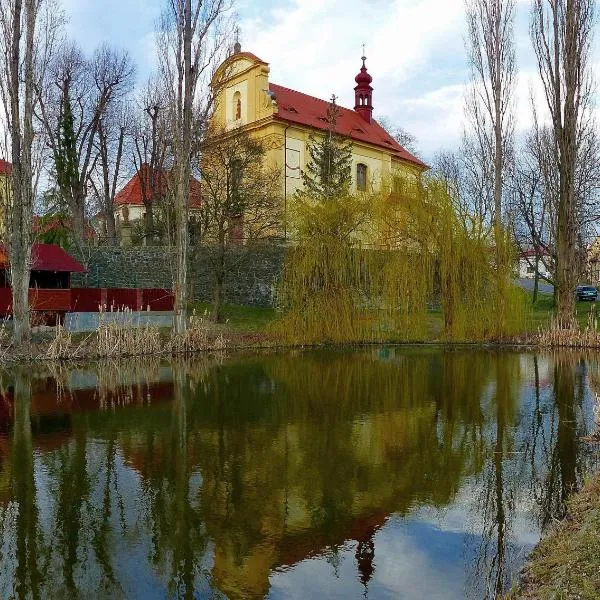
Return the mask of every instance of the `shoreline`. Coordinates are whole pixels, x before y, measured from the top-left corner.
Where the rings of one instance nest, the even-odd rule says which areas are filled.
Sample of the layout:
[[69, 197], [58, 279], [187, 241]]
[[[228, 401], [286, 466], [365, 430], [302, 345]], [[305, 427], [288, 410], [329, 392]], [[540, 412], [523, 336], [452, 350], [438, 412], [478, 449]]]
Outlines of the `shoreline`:
[[563, 520], [557, 524], [539, 541], [530, 554], [521, 572], [518, 589], [506, 595], [506, 600], [544, 600], [552, 598], [564, 600], [592, 600], [600, 598], [600, 474], [595, 474], [584, 486], [582, 490], [574, 494], [567, 502], [567, 514]]
[[[71, 363], [134, 358], [166, 358], [197, 355], [219, 351], [260, 350], [296, 350], [300, 349], [381, 347], [414, 348], [436, 347], [441, 348], [466, 348], [492, 350], [551, 351], [561, 350], [574, 351], [600, 351], [600, 345], [563, 344], [559, 345], [545, 344], [525, 336], [513, 340], [489, 341], [456, 341], [434, 340], [406, 341], [393, 340], [336, 342], [326, 341], [318, 343], [285, 342], [267, 333], [257, 331], [228, 329], [224, 325], [210, 325], [205, 327], [188, 329], [187, 335], [193, 339], [179, 338], [171, 331], [167, 332], [154, 328], [112, 328], [113, 337], [118, 337], [117, 343], [122, 341], [131, 342], [126, 349], [117, 347], [108, 352], [97, 351], [99, 330], [75, 336], [64, 332], [55, 332], [53, 337], [35, 340], [19, 351], [15, 351], [11, 342], [0, 348], [0, 366], [7, 366], [24, 364]], [[148, 335], [152, 338], [150, 348], [146, 343]], [[57, 351], [53, 345], [61, 346]], [[133, 341], [126, 339], [129, 334]], [[61, 335], [65, 336], [64, 340], [59, 339]]]
[[[98, 331], [87, 333], [82, 340], [68, 342], [69, 346], [60, 348], [59, 353], [51, 351], [57, 337], [32, 342], [19, 351], [15, 351], [11, 343], [0, 349], [0, 366], [6, 367], [27, 364], [45, 364], [55, 362], [67, 364], [94, 361], [136, 358], [158, 358], [167, 359], [172, 357], [197, 355], [219, 351], [262, 350], [289, 350], [327, 348], [393, 347], [402, 348], [424, 348], [429, 347], [486, 349], [491, 350], [522, 350], [531, 351], [545, 349], [556, 349], [542, 346], [534, 342], [514, 341], [491, 342], [487, 341], [446, 341], [442, 340], [420, 341], [400, 341], [396, 340], [306, 343], [287, 343], [265, 334], [249, 332], [198, 330], [190, 330], [204, 337], [197, 343], [176, 345], [173, 341], [175, 334], [163, 335], [162, 348], [149, 349], [142, 345], [132, 351], [119, 349], [106, 353], [95, 351], [96, 345], [93, 337], [98, 335]], [[572, 346], [571, 350], [586, 350], [579, 346]]]

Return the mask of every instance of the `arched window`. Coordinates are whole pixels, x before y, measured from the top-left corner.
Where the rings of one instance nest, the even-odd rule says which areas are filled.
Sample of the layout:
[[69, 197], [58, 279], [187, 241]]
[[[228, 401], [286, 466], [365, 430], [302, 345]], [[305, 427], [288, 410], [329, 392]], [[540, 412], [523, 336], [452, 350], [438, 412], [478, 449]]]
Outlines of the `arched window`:
[[241, 93], [238, 91], [236, 91], [233, 96], [233, 113], [235, 120], [241, 119], [242, 106], [241, 99]]
[[367, 191], [367, 166], [362, 163], [358, 163], [356, 169], [356, 183], [358, 191]]

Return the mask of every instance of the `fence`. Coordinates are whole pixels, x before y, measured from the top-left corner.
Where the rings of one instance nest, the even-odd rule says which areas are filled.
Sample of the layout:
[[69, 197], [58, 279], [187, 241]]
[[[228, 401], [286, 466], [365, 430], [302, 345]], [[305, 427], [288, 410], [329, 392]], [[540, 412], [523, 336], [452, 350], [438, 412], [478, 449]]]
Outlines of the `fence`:
[[[114, 288], [84, 288], [62, 289], [37, 289], [29, 289], [29, 301], [31, 310], [42, 312], [64, 313], [69, 312], [99, 312], [101, 308], [107, 311], [128, 309], [134, 311], [150, 310], [155, 311], [172, 311], [174, 307], [174, 296], [172, 291], [167, 289], [136, 289]], [[0, 288], [0, 315], [10, 315], [12, 306], [12, 292], [10, 288]]]

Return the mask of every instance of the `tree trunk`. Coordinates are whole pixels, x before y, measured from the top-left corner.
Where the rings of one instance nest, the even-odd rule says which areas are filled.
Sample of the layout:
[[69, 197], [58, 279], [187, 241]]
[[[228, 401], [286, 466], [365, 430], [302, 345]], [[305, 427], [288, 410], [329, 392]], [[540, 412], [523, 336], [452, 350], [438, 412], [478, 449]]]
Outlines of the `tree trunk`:
[[569, 327], [574, 323], [575, 300], [575, 288], [576, 284], [575, 275], [575, 247], [569, 234], [570, 225], [573, 215], [570, 201], [561, 193], [558, 218], [557, 237], [557, 263], [555, 287], [556, 291], [556, 316], [560, 327]]
[[225, 257], [224, 236], [222, 233], [217, 252], [217, 254], [214, 273], [215, 279], [213, 294], [213, 308], [212, 319], [215, 323], [219, 323], [223, 321], [222, 308], [222, 296], [226, 270], [225, 269]]
[[74, 190], [69, 199], [69, 204], [72, 221], [72, 227], [75, 244], [80, 247], [84, 247], [85, 240], [84, 229], [85, 225], [84, 208], [84, 195], [82, 190]]
[[10, 245], [11, 279], [13, 298], [13, 332], [15, 344], [19, 346], [29, 342], [31, 331], [30, 327], [28, 293], [30, 276], [32, 207], [33, 203], [31, 149], [33, 141], [33, 48], [36, 11], [33, 0], [26, 0], [25, 7], [26, 42], [23, 66], [25, 81], [25, 91], [23, 101], [23, 124], [21, 129], [20, 59], [22, 0], [15, 0], [12, 28], [12, 47], [9, 71], [11, 110], [11, 120], [10, 127], [13, 168], [12, 175], [13, 193], [11, 209], [11, 226]]
[[535, 306], [538, 298], [539, 284], [539, 258], [536, 256], [535, 260], [534, 279], [533, 297], [532, 302]]
[[176, 257], [174, 289], [175, 301], [175, 314], [174, 323], [176, 333], [183, 333], [187, 328], [187, 273], [188, 229], [188, 214], [190, 179], [191, 132], [192, 94], [193, 90], [191, 61], [192, 23], [191, 0], [185, 0], [183, 26], [183, 70], [182, 95], [182, 110], [181, 117], [178, 121], [179, 129], [178, 152], [176, 158], [178, 179], [175, 197]]
[[107, 237], [110, 246], [117, 246], [117, 240], [116, 225], [115, 220], [114, 211], [109, 209], [105, 211], [105, 217]]
[[145, 225], [146, 233], [145, 231], [146, 242], [149, 246], [154, 244], [155, 231], [154, 226], [153, 205], [152, 201], [145, 203], [146, 214], [145, 212]]

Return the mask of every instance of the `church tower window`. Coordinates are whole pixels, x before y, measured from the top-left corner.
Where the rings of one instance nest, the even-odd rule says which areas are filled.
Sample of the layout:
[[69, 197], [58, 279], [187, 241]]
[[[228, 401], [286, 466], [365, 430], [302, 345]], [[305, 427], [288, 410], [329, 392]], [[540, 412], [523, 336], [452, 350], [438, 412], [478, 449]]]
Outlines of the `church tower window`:
[[356, 169], [356, 182], [358, 191], [367, 191], [367, 166], [362, 163], [358, 163]]

